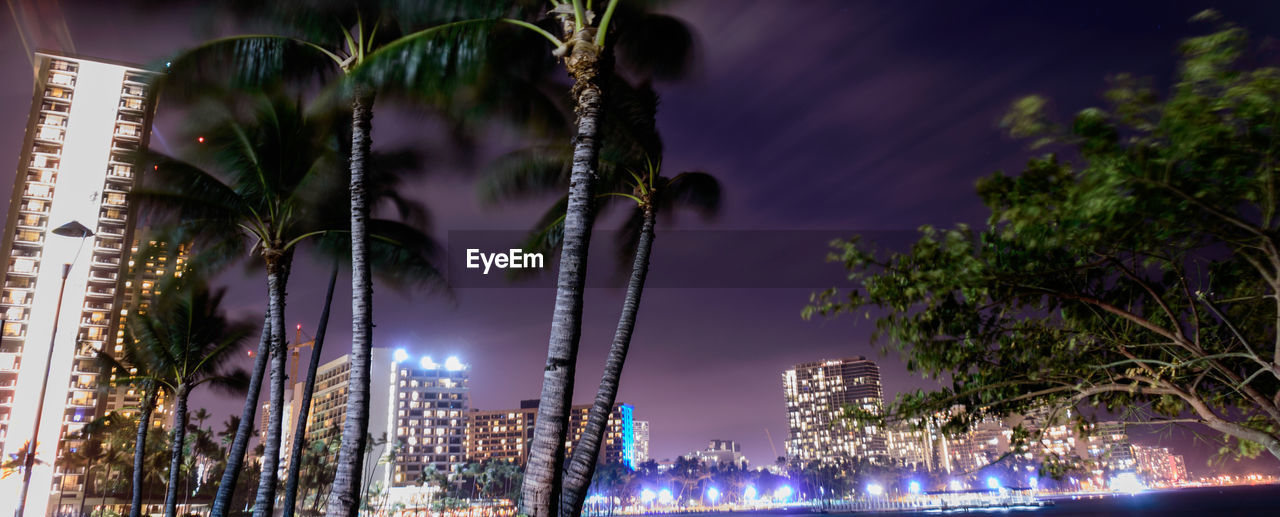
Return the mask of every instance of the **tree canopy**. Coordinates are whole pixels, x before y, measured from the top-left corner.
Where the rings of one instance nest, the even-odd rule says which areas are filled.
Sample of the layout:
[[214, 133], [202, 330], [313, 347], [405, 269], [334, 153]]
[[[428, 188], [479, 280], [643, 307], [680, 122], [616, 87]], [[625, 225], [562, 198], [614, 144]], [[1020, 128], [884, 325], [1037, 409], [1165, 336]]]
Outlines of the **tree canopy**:
[[924, 228], [910, 249], [888, 250], [857, 238], [835, 242], [831, 259], [844, 263], [855, 288], [815, 293], [803, 316], [861, 313], [876, 320], [876, 338], [899, 350], [911, 370], [945, 382], [943, 389], [901, 395], [885, 412], [890, 420], [943, 414], [954, 429], [985, 417], [1021, 414], [1036, 408], [1083, 409], [1084, 418], [1106, 411], [1134, 424], [1192, 424], [1221, 441], [1224, 451], [1253, 456], [1265, 450], [1280, 459], [1280, 220], [1276, 212], [1280, 110], [1280, 71], [1253, 53], [1247, 33], [1207, 12], [1196, 18], [1219, 25], [1215, 32], [1183, 41], [1178, 74], [1166, 93], [1129, 75], [1112, 78], [1102, 106], [1080, 110], [1069, 124], [1054, 123], [1048, 100], [1033, 96], [1016, 101], [1002, 124], [1013, 134], [1051, 152], [1032, 159], [1019, 175], [996, 173], [979, 181], [976, 189], [991, 215], [982, 227]]

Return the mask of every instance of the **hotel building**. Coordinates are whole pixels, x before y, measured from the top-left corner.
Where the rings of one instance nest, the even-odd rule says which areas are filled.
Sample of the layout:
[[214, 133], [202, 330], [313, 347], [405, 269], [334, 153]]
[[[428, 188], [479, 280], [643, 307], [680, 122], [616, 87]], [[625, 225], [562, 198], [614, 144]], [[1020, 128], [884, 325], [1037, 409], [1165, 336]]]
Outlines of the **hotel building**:
[[879, 369], [875, 362], [862, 357], [801, 363], [783, 373], [783, 383], [790, 437], [785, 442], [787, 457], [805, 462], [843, 463], [864, 458], [879, 464], [886, 459], [887, 452], [884, 432], [874, 424], [854, 421], [845, 414], [845, 407], [857, 408], [872, 414], [881, 414], [883, 406]]
[[1132, 449], [1137, 471], [1149, 485], [1171, 485], [1186, 482], [1187, 476], [1184, 460], [1182, 456], [1171, 453], [1167, 448], [1133, 445]]
[[[469, 412], [466, 445], [466, 456], [468, 461], [505, 460], [522, 465], [527, 461], [529, 448], [533, 435], [538, 404], [538, 400], [524, 400], [519, 409], [474, 411]], [[635, 423], [633, 419], [633, 407], [627, 404], [616, 403], [607, 423], [600, 454], [600, 461], [607, 463], [621, 462], [632, 468], [636, 465], [635, 457]], [[570, 455], [585, 429], [591, 405], [576, 405], [571, 407], [569, 437], [566, 441], [566, 455]]]
[[424, 357], [419, 361], [402, 360], [396, 363], [392, 376], [394, 395], [391, 405], [394, 411], [389, 417], [389, 425], [395, 432], [388, 438], [396, 442], [386, 486], [393, 487], [421, 485], [429, 473], [448, 471], [452, 466], [464, 463], [466, 452], [467, 415], [469, 408], [469, 368], [451, 356], [443, 365], [435, 363], [430, 357]]
[[[62, 502], [61, 512], [78, 509], [85, 469], [64, 463], [60, 455], [78, 449], [81, 441], [67, 438], [97, 416], [102, 404], [103, 371], [94, 359], [98, 350], [111, 350], [121, 296], [118, 289], [133, 225], [125, 199], [136, 179], [130, 154], [146, 147], [151, 112], [145, 102], [149, 73], [139, 68], [47, 52], [34, 54], [35, 88], [0, 252], [7, 262], [0, 307], [4, 319], [0, 352], [0, 448], [5, 459], [21, 456], [38, 424], [38, 437], [26, 510], [28, 517], [41, 517], [56, 510], [50, 506]], [[83, 238], [56, 235], [53, 230], [75, 221], [94, 233]], [[0, 480], [0, 490], [12, 495], [20, 492], [23, 475], [9, 475]], [[17, 496], [0, 501], [0, 513], [17, 509]]]
[[650, 423], [647, 421], [641, 421], [635, 420], [633, 424], [634, 448], [633, 465], [637, 466], [649, 460], [649, 455]]
[[[164, 242], [148, 239], [145, 247], [136, 236], [132, 241], [131, 251], [118, 288], [122, 296], [117, 311], [118, 316], [113, 327], [116, 331], [110, 353], [118, 357], [124, 351], [125, 329], [129, 313], [141, 314], [147, 311], [153, 298], [159, 295], [162, 284], [173, 278], [180, 277], [186, 263], [190, 251], [187, 245], [170, 246]], [[134, 385], [115, 385], [116, 372], [110, 375], [108, 386], [104, 386], [102, 415], [116, 412], [128, 418], [133, 417], [143, 400], [143, 391]], [[152, 424], [156, 427], [164, 427], [169, 424], [170, 414], [167, 402], [162, 392], [157, 399], [157, 406], [152, 414]], [[146, 233], [146, 229], [140, 229], [139, 233]]]

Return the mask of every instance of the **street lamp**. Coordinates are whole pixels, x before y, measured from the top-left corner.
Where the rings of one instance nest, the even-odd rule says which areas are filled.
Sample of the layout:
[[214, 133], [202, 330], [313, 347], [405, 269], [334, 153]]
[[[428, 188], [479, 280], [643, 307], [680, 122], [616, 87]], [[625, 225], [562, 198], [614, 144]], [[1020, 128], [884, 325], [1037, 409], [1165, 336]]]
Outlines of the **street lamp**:
[[76, 254], [70, 262], [63, 264], [60, 289], [55, 312], [42, 383], [38, 398], [33, 431], [27, 444], [24, 461], [23, 481], [16, 516], [24, 517], [31, 476], [35, 461], [36, 450], [53, 355], [53, 353], [67, 279], [72, 266], [77, 260], [85, 239], [91, 236], [95, 233], [77, 221], [72, 220], [51, 231], [54, 235], [80, 238], [81, 242], [77, 249]]

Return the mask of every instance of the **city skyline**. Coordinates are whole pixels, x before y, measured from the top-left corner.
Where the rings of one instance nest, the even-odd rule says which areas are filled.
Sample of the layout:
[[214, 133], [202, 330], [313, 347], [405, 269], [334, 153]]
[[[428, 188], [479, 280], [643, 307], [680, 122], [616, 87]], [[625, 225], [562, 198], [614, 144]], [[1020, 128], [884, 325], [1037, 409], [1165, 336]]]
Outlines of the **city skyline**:
[[[670, 457], [693, 450], [715, 436], [739, 441], [754, 464], [767, 463], [772, 457], [764, 429], [769, 429], [780, 450], [785, 429], [785, 406], [774, 381], [744, 386], [729, 373], [710, 376], [705, 380], [683, 380], [659, 393], [644, 393], [634, 385], [659, 381], [672, 372], [694, 376], [709, 365], [747, 372], [742, 377], [774, 379], [785, 366], [822, 357], [876, 354], [865, 338], [866, 325], [802, 323], [795, 317], [810, 289], [745, 295], [725, 305], [726, 292], [655, 291], [646, 295], [646, 304], [671, 307], [669, 314], [650, 313], [644, 317], [656, 320], [695, 306], [726, 305], [706, 317], [713, 330], [673, 330], [643, 329], [638, 333], [634, 360], [623, 385], [622, 399], [636, 402], [641, 418], [653, 422], [655, 458]], [[518, 399], [536, 391], [536, 378], [520, 369], [532, 354], [523, 352], [545, 338], [545, 310], [524, 310], [545, 304], [546, 294], [530, 290], [513, 293], [463, 292], [458, 299], [464, 307], [484, 306], [497, 315], [488, 316], [469, 311], [452, 312], [441, 301], [414, 299], [414, 311], [391, 305], [409, 305], [389, 294], [379, 310], [375, 346], [394, 346], [398, 343], [425, 343], [418, 352], [446, 350], [472, 363], [489, 378], [473, 377], [473, 383], [486, 385], [475, 392], [484, 407], [501, 407], [501, 401]], [[816, 207], [798, 216], [777, 218], [788, 225], [845, 228], [913, 227], [923, 222], [949, 222], [953, 216], [973, 220], [978, 210], [958, 199], [972, 195], [968, 180], [1000, 166], [1017, 166], [1011, 156], [1022, 156], [1020, 147], [1005, 142], [989, 153], [1000, 156], [967, 156], [962, 167], [940, 169], [964, 176], [964, 181], [951, 178], [950, 191], [929, 190], [930, 200], [907, 206], [878, 207], [856, 217], [828, 219], [832, 212], [811, 193], [787, 192], [775, 203], [764, 204], [766, 214], [777, 214], [804, 203]], [[73, 34], [116, 58], [145, 62], [163, 54], [155, 49], [166, 46], [174, 48], [195, 38], [184, 34], [185, 27], [162, 27], [144, 42], [110, 42], [112, 14], [70, 4], [77, 10], [68, 19]], [[724, 91], [733, 77], [725, 78], [725, 67], [714, 67], [701, 83], [664, 86], [664, 111], [660, 116], [676, 141], [684, 139], [707, 146], [718, 143], [722, 149], [738, 142], [708, 141], [673, 121], [695, 120], [713, 128], [733, 123], [705, 117], [693, 95]], [[1052, 74], [1081, 76], [1091, 81], [1102, 75], [1098, 69], [1163, 72], [1161, 61], [1139, 63], [1133, 56], [1166, 53], [1176, 38], [1187, 33], [1179, 24], [1153, 40], [1099, 65], [1078, 65], [1069, 72], [1051, 71], [1039, 86], [1051, 91]], [[589, 307], [578, 386], [590, 386], [598, 379], [596, 371], [603, 360], [599, 344], [607, 342], [616, 293], [602, 292], [595, 307]], [[999, 98], [999, 102], [961, 98], [960, 113], [951, 114], [985, 140], [998, 141], [997, 131], [989, 130], [997, 110], [1016, 93], [1009, 89], [1007, 77], [999, 76], [984, 84], [984, 93]], [[708, 16], [705, 7], [677, 7], [703, 29], [716, 62], [756, 52], [760, 49], [715, 43], [731, 32]], [[479, 214], [480, 210], [464, 207], [459, 215], [449, 214], [436, 230], [474, 225], [522, 229], [522, 208], [499, 216]], [[445, 174], [415, 188], [425, 197], [451, 208], [450, 199], [469, 195], [470, 182]], [[313, 324], [315, 300], [323, 286], [302, 282], [293, 286], [288, 323]], [[673, 160], [730, 171], [743, 168], [744, 163], [712, 156], [712, 151], [682, 149], [686, 145], [672, 146]], [[738, 407], [750, 406], [755, 416], [743, 416], [721, 404], [709, 407], [678, 403], [677, 392], [707, 393], [715, 400], [733, 400]], [[894, 357], [876, 358], [897, 369], [885, 378], [887, 395], [924, 384], [904, 373]], [[256, 286], [233, 289], [232, 299], [244, 315], [252, 315], [261, 298]], [[806, 7], [795, 13], [773, 17], [783, 23], [795, 23], [827, 15], [843, 15], [847, 10]], [[742, 345], [755, 352], [725, 359], [715, 352], [700, 352], [699, 344]], [[739, 188], [738, 207], [759, 200], [770, 181], [760, 180]], [[235, 412], [236, 401], [210, 397], [204, 400], [221, 416]], [[950, 73], [946, 67], [923, 66], [921, 70], [889, 69], [885, 73], [940, 75]], [[749, 22], [777, 14], [770, 6], [755, 5], [742, 19]], [[727, 224], [746, 228], [769, 221], [742, 217], [741, 211], [730, 214]], [[763, 329], [735, 323], [766, 318], [780, 322], [777, 329]], [[336, 329], [327, 355], [343, 349], [346, 329]], [[181, 144], [172, 122], [158, 136], [174, 147]], [[766, 107], [742, 120], [761, 125], [773, 112]], [[1048, 65], [1015, 52], [1014, 61], [1023, 68]], [[685, 424], [684, 418], [705, 412], [714, 423]], [[20, 84], [22, 92], [30, 90], [30, 77], [9, 78], [8, 85]], [[1173, 13], [1163, 18], [1170, 28], [1190, 13]], [[909, 189], [911, 183], [887, 182], [886, 191]], [[232, 284], [250, 284], [237, 272], [226, 276]], [[876, 13], [892, 21], [890, 31], [904, 22], [888, 13]], [[410, 117], [396, 124], [408, 129], [419, 123]], [[822, 250], [815, 250], [805, 263], [820, 262]], [[868, 108], [854, 104], [838, 106], [856, 113]], [[1201, 468], [1207, 455], [1202, 454], [1188, 465]], [[301, 275], [320, 268], [303, 261]], [[153, 20], [175, 15], [160, 12], [146, 15]], [[836, 129], [858, 132], [864, 128], [835, 125]], [[101, 28], [90, 27], [90, 21], [107, 20]], [[9, 54], [9, 62], [26, 60], [24, 56]], [[873, 184], [886, 178], [874, 175], [865, 182]], [[788, 350], [768, 351], [764, 349], [781, 344]], [[588, 394], [580, 394], [574, 402], [587, 402]], [[860, 164], [858, 170], [876, 169], [872, 164]], [[980, 42], [966, 49], [986, 50]], [[12, 137], [0, 143], [14, 148]], [[818, 119], [812, 124], [834, 124]], [[10, 127], [2, 135], [13, 135]], [[933, 201], [939, 208], [926, 207]]]

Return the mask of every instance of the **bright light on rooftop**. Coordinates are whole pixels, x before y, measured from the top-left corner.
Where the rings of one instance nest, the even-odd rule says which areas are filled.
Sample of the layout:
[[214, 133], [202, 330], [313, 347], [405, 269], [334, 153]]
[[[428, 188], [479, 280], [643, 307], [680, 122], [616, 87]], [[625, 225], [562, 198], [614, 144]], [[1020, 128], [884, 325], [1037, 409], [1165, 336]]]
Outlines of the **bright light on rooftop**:
[[393, 355], [394, 361], [398, 363], [406, 361], [409, 357], [407, 351], [402, 348], [395, 350]]
[[420, 366], [424, 369], [438, 369], [439, 365], [435, 363], [429, 356], [423, 356], [420, 362]]
[[446, 359], [445, 368], [450, 371], [459, 371], [465, 369], [465, 365], [455, 356], [451, 356]]

